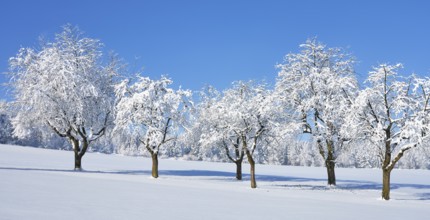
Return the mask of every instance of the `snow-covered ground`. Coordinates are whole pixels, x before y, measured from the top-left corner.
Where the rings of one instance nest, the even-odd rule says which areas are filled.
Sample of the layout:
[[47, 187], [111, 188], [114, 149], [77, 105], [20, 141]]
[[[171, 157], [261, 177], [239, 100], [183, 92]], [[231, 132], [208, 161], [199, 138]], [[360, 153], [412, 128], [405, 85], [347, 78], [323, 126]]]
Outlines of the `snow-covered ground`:
[[392, 174], [392, 200], [387, 202], [380, 199], [381, 170], [375, 169], [337, 169], [338, 186], [334, 188], [326, 187], [325, 168], [256, 165], [258, 189], [250, 189], [249, 185], [248, 164], [244, 165], [245, 181], [235, 181], [235, 164], [184, 161], [178, 160], [160, 160], [160, 178], [154, 179], [150, 177], [151, 160], [147, 158], [91, 153], [86, 154], [83, 159], [84, 172], [73, 172], [73, 152], [51, 150], [5, 145], [0, 145], [0, 219], [187, 219], [248, 219], [332, 219], [428, 219], [430, 212], [430, 170], [394, 170]]

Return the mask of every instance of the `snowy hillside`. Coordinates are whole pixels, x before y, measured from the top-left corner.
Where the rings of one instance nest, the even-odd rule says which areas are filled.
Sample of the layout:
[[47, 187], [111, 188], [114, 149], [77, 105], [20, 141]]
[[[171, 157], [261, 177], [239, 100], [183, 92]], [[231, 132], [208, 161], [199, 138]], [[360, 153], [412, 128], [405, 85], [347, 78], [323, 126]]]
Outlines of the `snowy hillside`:
[[338, 186], [334, 188], [326, 187], [326, 168], [316, 168], [256, 165], [258, 189], [250, 189], [248, 170], [250, 165], [244, 164], [244, 181], [235, 181], [235, 165], [231, 164], [169, 160], [160, 160], [160, 177], [156, 179], [151, 178], [151, 160], [147, 158], [89, 153], [83, 157], [83, 172], [73, 172], [73, 152], [51, 150], [5, 145], [0, 145], [0, 219], [194, 219], [366, 219], [427, 219], [430, 212], [430, 170], [394, 170], [392, 174], [392, 201], [384, 201], [380, 200], [381, 182], [381, 171], [377, 169], [337, 169]]

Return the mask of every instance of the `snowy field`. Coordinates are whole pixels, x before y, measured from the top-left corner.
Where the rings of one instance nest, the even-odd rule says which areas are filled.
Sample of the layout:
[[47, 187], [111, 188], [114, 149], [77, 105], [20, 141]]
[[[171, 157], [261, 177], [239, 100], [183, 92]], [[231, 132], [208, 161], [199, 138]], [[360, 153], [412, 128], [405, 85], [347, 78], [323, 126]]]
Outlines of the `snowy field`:
[[381, 173], [380, 169], [337, 169], [338, 186], [334, 188], [326, 187], [325, 168], [315, 168], [261, 165], [256, 166], [258, 188], [253, 190], [249, 186], [248, 164], [244, 165], [244, 181], [235, 181], [235, 164], [184, 161], [178, 160], [160, 160], [160, 178], [154, 179], [150, 177], [151, 162], [149, 158], [133, 157], [87, 153], [83, 159], [84, 172], [73, 172], [73, 152], [3, 145], [0, 145], [0, 219], [188, 219], [260, 219], [342, 219], [346, 220], [355, 219], [428, 219], [430, 214], [430, 170], [394, 170], [392, 174], [392, 187], [391, 200], [387, 202], [380, 199]]

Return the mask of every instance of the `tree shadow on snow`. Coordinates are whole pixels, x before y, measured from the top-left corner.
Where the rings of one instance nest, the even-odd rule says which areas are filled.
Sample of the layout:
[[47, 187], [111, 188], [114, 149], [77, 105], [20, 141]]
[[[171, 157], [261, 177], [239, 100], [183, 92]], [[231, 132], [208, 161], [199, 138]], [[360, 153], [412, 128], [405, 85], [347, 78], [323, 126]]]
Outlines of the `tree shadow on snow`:
[[[311, 190], [323, 191], [334, 190], [357, 191], [367, 190], [378, 191], [382, 191], [382, 183], [365, 181], [349, 180], [338, 180], [336, 186], [321, 185], [315, 184], [279, 184], [274, 186], [278, 187], [282, 187], [288, 189]], [[407, 184], [391, 183], [390, 189], [393, 190], [405, 188], [409, 188], [421, 190], [430, 190], [430, 185], [418, 184]], [[425, 201], [430, 200], [430, 193], [417, 193], [412, 195], [414, 196], [407, 199], [394, 199], [397, 200], [413, 200], [418, 201], [416, 200]], [[325, 181], [320, 184], [325, 184]]]
[[410, 198], [395, 198], [392, 200], [405, 201], [429, 201], [430, 199], [430, 193], [417, 193], [413, 194], [410, 195], [414, 195]]
[[[30, 171], [53, 172], [67, 172], [86, 173], [109, 174], [134, 175], [151, 175], [151, 170], [119, 170], [105, 171], [87, 170], [59, 169], [36, 168], [16, 167], [0, 167], [0, 170], [7, 170], [26, 171]], [[208, 170], [159, 170], [159, 176], [177, 176], [200, 177], [235, 177], [235, 173], [229, 172], [216, 171]]]
[[86, 169], [81, 170], [67, 169], [58, 169], [38, 168], [32, 168], [14, 167], [0, 167], [0, 170], [6, 170], [25, 171], [31, 171], [50, 172], [57, 172], [76, 173], [88, 173], [107, 174], [134, 174], [136, 175], [141, 174], [145, 174], [149, 172], [145, 171], [100, 171], [84, 170]]
[[0, 167], [0, 170], [8, 170], [25, 171], [36, 171], [53, 172], [79, 172], [74, 170], [59, 169], [55, 169], [37, 168], [28, 168], [6, 167]]
[[415, 194], [415, 198], [416, 197], [419, 199], [415, 199], [413, 200], [418, 200], [425, 201], [430, 200], [430, 193], [418, 193], [420, 194]]
[[[329, 190], [333, 189], [338, 190], [382, 190], [382, 183], [354, 180], [343, 180], [341, 179], [337, 180], [337, 186], [333, 187], [325, 185], [327, 180], [320, 178], [293, 177], [289, 176], [260, 175], [256, 175], [257, 182], [273, 182], [272, 186], [277, 187], [292, 189], [317, 190]], [[235, 177], [236, 173], [232, 172], [205, 170], [159, 170], [160, 177], [166, 176], [167, 177], [171, 176], [188, 177], [200, 177], [212, 180], [229, 181], [236, 181]], [[63, 169], [30, 168], [12, 167], [0, 167], [0, 170], [32, 171], [53, 172], [67, 172], [84, 173], [107, 174], [132, 175], [144, 175], [151, 176], [151, 170], [123, 170], [101, 171], [97, 171], [85, 170], [79, 171]], [[430, 185], [418, 184], [405, 184], [391, 183], [391, 189], [409, 188], [418, 189], [430, 189]], [[417, 194], [415, 200], [430, 200], [430, 193], [423, 193]], [[243, 178], [242, 181], [250, 181], [250, 174], [243, 174]]]

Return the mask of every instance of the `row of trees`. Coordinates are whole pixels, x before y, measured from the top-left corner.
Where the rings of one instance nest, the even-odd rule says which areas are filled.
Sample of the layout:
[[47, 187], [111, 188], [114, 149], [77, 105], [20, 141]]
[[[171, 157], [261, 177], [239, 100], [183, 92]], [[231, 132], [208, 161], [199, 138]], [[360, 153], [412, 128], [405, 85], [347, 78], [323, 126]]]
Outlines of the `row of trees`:
[[278, 65], [279, 73], [274, 87], [252, 81], [236, 81], [231, 88], [221, 91], [209, 86], [194, 97], [191, 91], [171, 88], [172, 80], [165, 77], [156, 80], [140, 76], [125, 78], [124, 67], [115, 56], [102, 57], [102, 44], [97, 40], [84, 37], [78, 28], [66, 24], [61, 33], [57, 34], [54, 42], [42, 44], [41, 49], [21, 48], [16, 56], [10, 59], [11, 84], [16, 96], [8, 108], [13, 113], [10, 119], [14, 135], [19, 138], [34, 137], [34, 132], [52, 140], [52, 133], [70, 142], [75, 156], [75, 169], [82, 169], [82, 158], [93, 143], [116, 148], [120, 152], [144, 149], [150, 154], [153, 162], [152, 176], [158, 178], [158, 158], [161, 151], [167, 152], [179, 145], [186, 155], [223, 155], [236, 165], [236, 179], [242, 179], [242, 164], [245, 158], [250, 165], [252, 189], [256, 187], [255, 164], [261, 162], [260, 158], [266, 158], [284, 151], [286, 145], [299, 142], [308, 143], [316, 149], [326, 167], [329, 185], [336, 185], [335, 167], [338, 157], [353, 149], [371, 149], [379, 159], [383, 174], [382, 198], [388, 200], [390, 188], [390, 173], [406, 152], [414, 148], [426, 146], [430, 130], [430, 79], [416, 76], [403, 77], [398, 73], [402, 65], [380, 65], [370, 72], [364, 89], [359, 89], [354, 70], [354, 59], [339, 48], [329, 48], [313, 39], [300, 46], [301, 52], [287, 55], [283, 63]]

